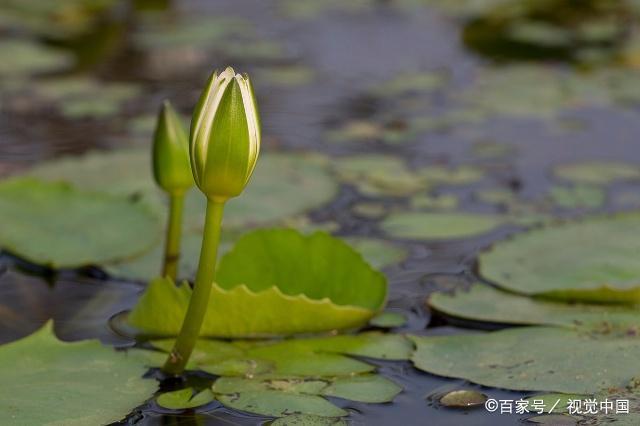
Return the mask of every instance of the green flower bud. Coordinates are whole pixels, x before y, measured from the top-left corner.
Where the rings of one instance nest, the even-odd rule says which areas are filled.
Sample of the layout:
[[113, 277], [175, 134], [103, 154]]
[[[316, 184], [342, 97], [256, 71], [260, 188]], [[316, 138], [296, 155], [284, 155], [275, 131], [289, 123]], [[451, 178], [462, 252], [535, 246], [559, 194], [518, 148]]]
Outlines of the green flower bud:
[[165, 101], [159, 114], [153, 141], [153, 174], [158, 185], [167, 192], [173, 195], [178, 195], [187, 191], [194, 183], [190, 165], [188, 145], [188, 136], [179, 116], [171, 106], [169, 101]]
[[193, 114], [190, 136], [190, 154], [193, 176], [197, 186], [209, 199], [222, 201], [239, 195], [248, 183], [256, 164], [260, 146], [260, 122], [252, 87], [247, 75], [236, 74], [230, 66], [221, 73], [214, 72], [207, 83]]

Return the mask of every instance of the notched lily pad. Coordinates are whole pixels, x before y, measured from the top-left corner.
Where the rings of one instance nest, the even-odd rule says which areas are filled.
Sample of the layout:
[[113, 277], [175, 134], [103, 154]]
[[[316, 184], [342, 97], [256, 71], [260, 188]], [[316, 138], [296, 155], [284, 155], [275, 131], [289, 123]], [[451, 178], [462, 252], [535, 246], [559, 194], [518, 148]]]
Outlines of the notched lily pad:
[[[280, 335], [354, 328], [364, 325], [385, 304], [387, 288], [386, 278], [368, 265], [358, 253], [339, 240], [321, 232], [306, 236], [289, 229], [257, 230], [244, 235], [232, 250], [224, 256], [220, 262], [208, 310], [201, 332], [203, 336], [238, 337]], [[170, 280], [158, 279], [151, 284], [129, 316], [129, 323], [146, 333], [158, 335], [177, 335], [191, 295], [191, 289], [185, 285], [176, 288]], [[245, 259], [253, 259], [249, 264]]]
[[48, 183], [30, 179], [14, 179], [0, 183], [0, 220], [3, 224], [0, 233], [0, 246], [32, 262], [53, 267], [75, 267], [119, 260], [139, 255], [148, 250], [156, 243], [160, 230], [159, 222], [146, 206], [124, 197], [81, 191], [62, 183]]
[[26, 338], [0, 346], [0, 376], [7, 385], [0, 387], [0, 423], [8, 425], [81, 424], [109, 424], [123, 419], [131, 410], [151, 396], [158, 386], [154, 381], [141, 378], [147, 369], [144, 365], [144, 360], [133, 353], [116, 352], [113, 348], [103, 346], [97, 341], [62, 342], [55, 337], [50, 321], [46, 326]]
[[636, 180], [640, 179], [640, 166], [624, 163], [591, 161], [591, 162], [576, 163], [564, 164], [556, 166], [553, 170], [554, 175], [565, 180], [583, 184], [604, 185], [620, 180]]
[[217, 396], [218, 400], [226, 406], [234, 409], [267, 416], [280, 417], [295, 414], [306, 414], [327, 417], [338, 417], [348, 415], [348, 412], [334, 405], [322, 397], [314, 395], [290, 393], [270, 390], [263, 390], [261, 391], [249, 391], [236, 394], [221, 394]]
[[518, 235], [508, 240], [498, 243], [490, 250], [481, 254], [479, 261], [481, 275], [507, 290], [529, 295], [538, 295], [552, 298], [602, 302], [615, 302], [632, 303], [640, 300], [640, 265], [636, 260], [640, 245], [640, 241], [632, 231], [640, 226], [640, 213], [633, 212], [609, 216], [597, 217], [580, 221], [563, 223]]

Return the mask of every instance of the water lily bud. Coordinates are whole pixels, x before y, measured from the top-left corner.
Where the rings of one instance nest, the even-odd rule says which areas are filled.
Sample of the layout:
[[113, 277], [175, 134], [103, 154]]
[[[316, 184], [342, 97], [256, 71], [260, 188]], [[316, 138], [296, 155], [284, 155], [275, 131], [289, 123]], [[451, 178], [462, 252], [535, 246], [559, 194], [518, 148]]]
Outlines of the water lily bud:
[[188, 136], [180, 118], [168, 101], [165, 101], [159, 115], [154, 135], [153, 148], [153, 174], [158, 185], [170, 194], [178, 195], [183, 193], [194, 184], [190, 163], [188, 145]]
[[194, 112], [191, 125], [190, 141], [190, 153], [193, 176], [198, 187], [209, 199], [222, 201], [239, 195], [248, 183], [256, 164], [260, 146], [260, 122], [252, 87], [247, 75], [236, 74], [230, 66], [221, 73], [215, 73], [211, 76]]

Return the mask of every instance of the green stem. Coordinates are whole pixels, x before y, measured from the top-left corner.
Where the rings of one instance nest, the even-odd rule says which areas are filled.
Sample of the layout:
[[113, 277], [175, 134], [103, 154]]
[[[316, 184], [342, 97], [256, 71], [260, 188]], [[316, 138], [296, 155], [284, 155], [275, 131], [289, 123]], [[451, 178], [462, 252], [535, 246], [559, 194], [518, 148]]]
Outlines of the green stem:
[[180, 254], [180, 246], [183, 206], [184, 206], [184, 194], [172, 194], [170, 197], [170, 206], [167, 230], [165, 248], [164, 260], [162, 274], [163, 277], [169, 277], [176, 283]]
[[170, 354], [163, 368], [165, 374], [178, 375], [182, 373], [197, 341], [204, 318], [208, 307], [211, 290], [214, 281], [223, 212], [224, 208], [224, 201], [214, 200], [208, 200], [206, 212], [204, 233], [196, 278], [192, 294], [180, 333]]

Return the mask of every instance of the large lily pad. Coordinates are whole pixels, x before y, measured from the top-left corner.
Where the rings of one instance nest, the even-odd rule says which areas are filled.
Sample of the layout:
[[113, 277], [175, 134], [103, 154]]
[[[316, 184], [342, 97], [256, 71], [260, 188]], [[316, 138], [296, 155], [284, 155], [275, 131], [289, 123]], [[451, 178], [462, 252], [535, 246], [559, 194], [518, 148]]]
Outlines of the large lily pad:
[[467, 291], [460, 291], [452, 295], [441, 293], [435, 293], [430, 297], [428, 302], [429, 306], [436, 310], [452, 316], [472, 320], [488, 322], [509, 324], [554, 325], [571, 327], [596, 328], [625, 328], [630, 331], [640, 326], [640, 312], [636, 307], [580, 304], [570, 304], [533, 298], [499, 290], [489, 286], [476, 284]]
[[[261, 336], [324, 331], [362, 326], [383, 306], [386, 296], [386, 280], [383, 275], [371, 268], [358, 253], [339, 240], [320, 232], [305, 236], [289, 229], [255, 231], [242, 237], [232, 251], [226, 254], [220, 262], [208, 310], [201, 333], [206, 336], [231, 337]], [[177, 335], [192, 291], [185, 284], [177, 288], [170, 280], [158, 279], [149, 286], [129, 317], [129, 323], [146, 333], [158, 335]]]
[[0, 184], [0, 220], [3, 224], [0, 234], [0, 246], [32, 262], [54, 267], [74, 267], [118, 260], [142, 254], [156, 243], [160, 228], [155, 216], [143, 205], [124, 197], [79, 191], [63, 183], [46, 183], [31, 179], [14, 179]]
[[431, 239], [435, 240], [452, 239], [476, 236], [492, 231], [507, 221], [502, 216], [465, 213], [438, 213], [416, 212], [400, 212], [389, 215], [381, 224], [383, 230], [392, 237], [407, 239]]
[[[324, 158], [319, 156], [296, 154], [262, 154], [251, 183], [241, 197], [230, 200], [225, 209], [225, 231], [276, 222], [301, 214], [330, 200], [337, 193], [337, 186], [327, 171]], [[78, 157], [70, 157], [46, 163], [28, 171], [28, 175], [51, 181], [62, 181], [72, 183], [80, 188], [139, 198], [148, 205], [159, 216], [164, 218], [167, 212], [166, 197], [155, 185], [151, 173], [148, 150], [130, 149], [101, 153], [97, 152]], [[187, 194], [183, 227], [185, 231], [182, 249], [181, 276], [190, 277], [195, 269], [194, 256], [199, 252], [202, 228], [204, 221], [205, 201], [201, 192], [193, 190]], [[145, 255], [121, 262], [105, 264], [108, 270], [118, 276], [149, 280], [160, 271], [163, 242], [159, 239], [154, 249]], [[160, 229], [157, 234], [160, 238]]]
[[146, 370], [141, 359], [132, 354], [119, 353], [94, 341], [85, 341], [69, 343], [60, 341], [54, 336], [51, 322], [39, 331], [19, 341], [0, 346], [0, 376], [5, 384], [0, 389], [0, 423], [7, 425], [72, 425], [109, 424], [123, 419], [131, 410], [151, 396], [157, 386], [153, 380], [146, 380], [141, 378]]
[[46, 72], [59, 71], [73, 65], [74, 60], [73, 56], [64, 51], [48, 47], [32, 42], [24, 40], [5, 40], [0, 43], [0, 57], [5, 58], [0, 65], [0, 74], [3, 78], [12, 77], [16, 78], [31, 74], [36, 74]]
[[448, 336], [410, 337], [418, 347], [412, 358], [416, 367], [427, 372], [443, 376], [461, 378], [483, 385], [516, 390], [531, 390], [583, 394], [592, 394], [602, 389], [623, 386], [638, 373], [634, 361], [640, 354], [640, 347], [637, 336], [611, 336], [595, 333], [583, 333], [565, 328], [547, 327], [525, 327], [487, 333]]
[[640, 226], [640, 213], [634, 212], [561, 224], [525, 233], [495, 245], [493, 249], [480, 255], [480, 271], [484, 277], [509, 290], [524, 294], [602, 302], [632, 302], [640, 300], [640, 265], [637, 261], [637, 254], [640, 249], [640, 241], [632, 231]]
[[[326, 159], [321, 156], [300, 154], [262, 154], [251, 182], [247, 189], [241, 196], [231, 200], [225, 208], [225, 227], [244, 227], [272, 222], [299, 214], [329, 201], [337, 193], [337, 186], [326, 170]], [[152, 177], [148, 149], [128, 149], [118, 151], [90, 153], [79, 157], [69, 157], [46, 163], [30, 170], [28, 174], [42, 179], [69, 182], [82, 188], [141, 197], [151, 203], [159, 213], [166, 214], [164, 195], [156, 186]], [[194, 190], [187, 195], [185, 215], [185, 228], [190, 229], [200, 229], [203, 225], [205, 200], [201, 193]]]

